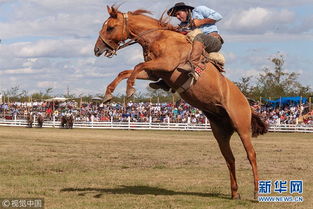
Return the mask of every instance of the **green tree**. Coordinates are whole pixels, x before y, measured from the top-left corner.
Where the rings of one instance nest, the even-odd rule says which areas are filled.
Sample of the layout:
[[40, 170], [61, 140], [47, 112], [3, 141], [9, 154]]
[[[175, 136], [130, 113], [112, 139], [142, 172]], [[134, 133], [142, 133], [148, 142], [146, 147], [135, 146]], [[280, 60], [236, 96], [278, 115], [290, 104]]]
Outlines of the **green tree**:
[[51, 97], [52, 91], [53, 93], [53, 88], [49, 87], [51, 88], [47, 88], [45, 91], [45, 92], [44, 96], [47, 97]]
[[252, 90], [254, 87], [251, 83], [252, 76], [247, 76], [249, 77], [241, 77], [239, 81], [238, 82], [234, 82], [239, 88], [243, 94], [247, 97], [253, 96], [252, 95]]
[[155, 103], [158, 102], [168, 102], [177, 101], [179, 96], [176, 94], [174, 94], [170, 91], [165, 91], [160, 89], [158, 90], [153, 89], [148, 86], [146, 89], [147, 93], [146, 94], [146, 98], [151, 99], [151, 102]]
[[289, 73], [283, 70], [283, 66], [285, 62], [283, 55], [278, 55], [271, 59], [271, 61], [274, 65], [274, 70], [267, 67], [264, 68], [262, 73], [259, 74], [256, 85], [252, 91], [253, 95], [256, 97], [262, 96], [263, 97], [270, 97], [291, 96], [305, 96], [309, 93], [310, 89], [308, 86], [303, 86], [298, 80], [299, 74], [294, 72]]
[[41, 91], [33, 93], [32, 95], [31, 93], [31, 97], [32, 101], [42, 101], [47, 99], [52, 98], [52, 95], [51, 95], [53, 91], [53, 89], [52, 88], [48, 88], [43, 92]]
[[13, 87], [12, 87], [8, 90], [4, 92], [4, 96], [8, 98], [9, 98], [10, 103], [11, 102], [22, 101], [22, 102], [27, 100], [24, 99], [27, 97], [27, 91], [25, 90], [21, 90], [19, 86], [15, 86]]

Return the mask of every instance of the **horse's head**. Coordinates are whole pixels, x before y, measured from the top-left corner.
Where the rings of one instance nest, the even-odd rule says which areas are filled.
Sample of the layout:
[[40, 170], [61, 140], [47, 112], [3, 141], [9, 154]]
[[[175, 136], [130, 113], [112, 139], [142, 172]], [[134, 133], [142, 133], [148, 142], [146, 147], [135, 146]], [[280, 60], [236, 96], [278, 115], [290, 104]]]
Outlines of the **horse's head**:
[[127, 40], [129, 35], [127, 29], [127, 16], [124, 14], [120, 12], [113, 6], [111, 7], [107, 6], [108, 12], [110, 16], [104, 23], [99, 33], [99, 36], [95, 45], [94, 52], [96, 57], [97, 56], [98, 57], [103, 54], [107, 57], [110, 57], [115, 54], [119, 47], [121, 42]]

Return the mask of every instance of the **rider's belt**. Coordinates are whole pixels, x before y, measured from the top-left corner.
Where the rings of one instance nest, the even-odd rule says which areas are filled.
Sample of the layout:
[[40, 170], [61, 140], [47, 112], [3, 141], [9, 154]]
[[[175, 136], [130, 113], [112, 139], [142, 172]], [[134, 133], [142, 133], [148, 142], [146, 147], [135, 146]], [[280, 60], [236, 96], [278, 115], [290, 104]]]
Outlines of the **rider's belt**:
[[207, 35], [209, 35], [214, 37], [220, 40], [223, 45], [224, 41], [220, 35], [216, 32], [212, 32]]

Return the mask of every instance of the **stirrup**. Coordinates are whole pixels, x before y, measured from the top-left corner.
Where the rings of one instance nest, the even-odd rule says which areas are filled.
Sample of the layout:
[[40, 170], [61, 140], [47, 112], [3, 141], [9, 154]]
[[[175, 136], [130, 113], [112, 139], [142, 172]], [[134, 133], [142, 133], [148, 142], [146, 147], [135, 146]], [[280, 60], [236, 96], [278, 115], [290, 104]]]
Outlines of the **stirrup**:
[[181, 64], [176, 68], [187, 71], [192, 71], [193, 69], [193, 68], [192, 64], [188, 61], [185, 63]]
[[188, 73], [188, 77], [193, 78], [194, 78], [196, 82], [199, 78], [199, 74], [195, 71], [192, 71]]

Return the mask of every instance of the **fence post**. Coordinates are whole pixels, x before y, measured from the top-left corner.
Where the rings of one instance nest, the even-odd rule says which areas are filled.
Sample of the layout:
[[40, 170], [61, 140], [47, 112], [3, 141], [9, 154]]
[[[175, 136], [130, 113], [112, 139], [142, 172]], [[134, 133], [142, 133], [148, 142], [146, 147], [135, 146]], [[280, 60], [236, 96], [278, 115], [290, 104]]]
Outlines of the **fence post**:
[[111, 116], [111, 129], [113, 126], [113, 116]]
[[150, 114], [149, 119], [149, 129], [151, 129], [152, 123], [152, 116]]
[[189, 129], [189, 126], [191, 119], [189, 115], [187, 119], [187, 124], [186, 129]]
[[128, 130], [130, 130], [130, 116], [128, 116]]
[[55, 115], [53, 113], [53, 128], [55, 128]]

